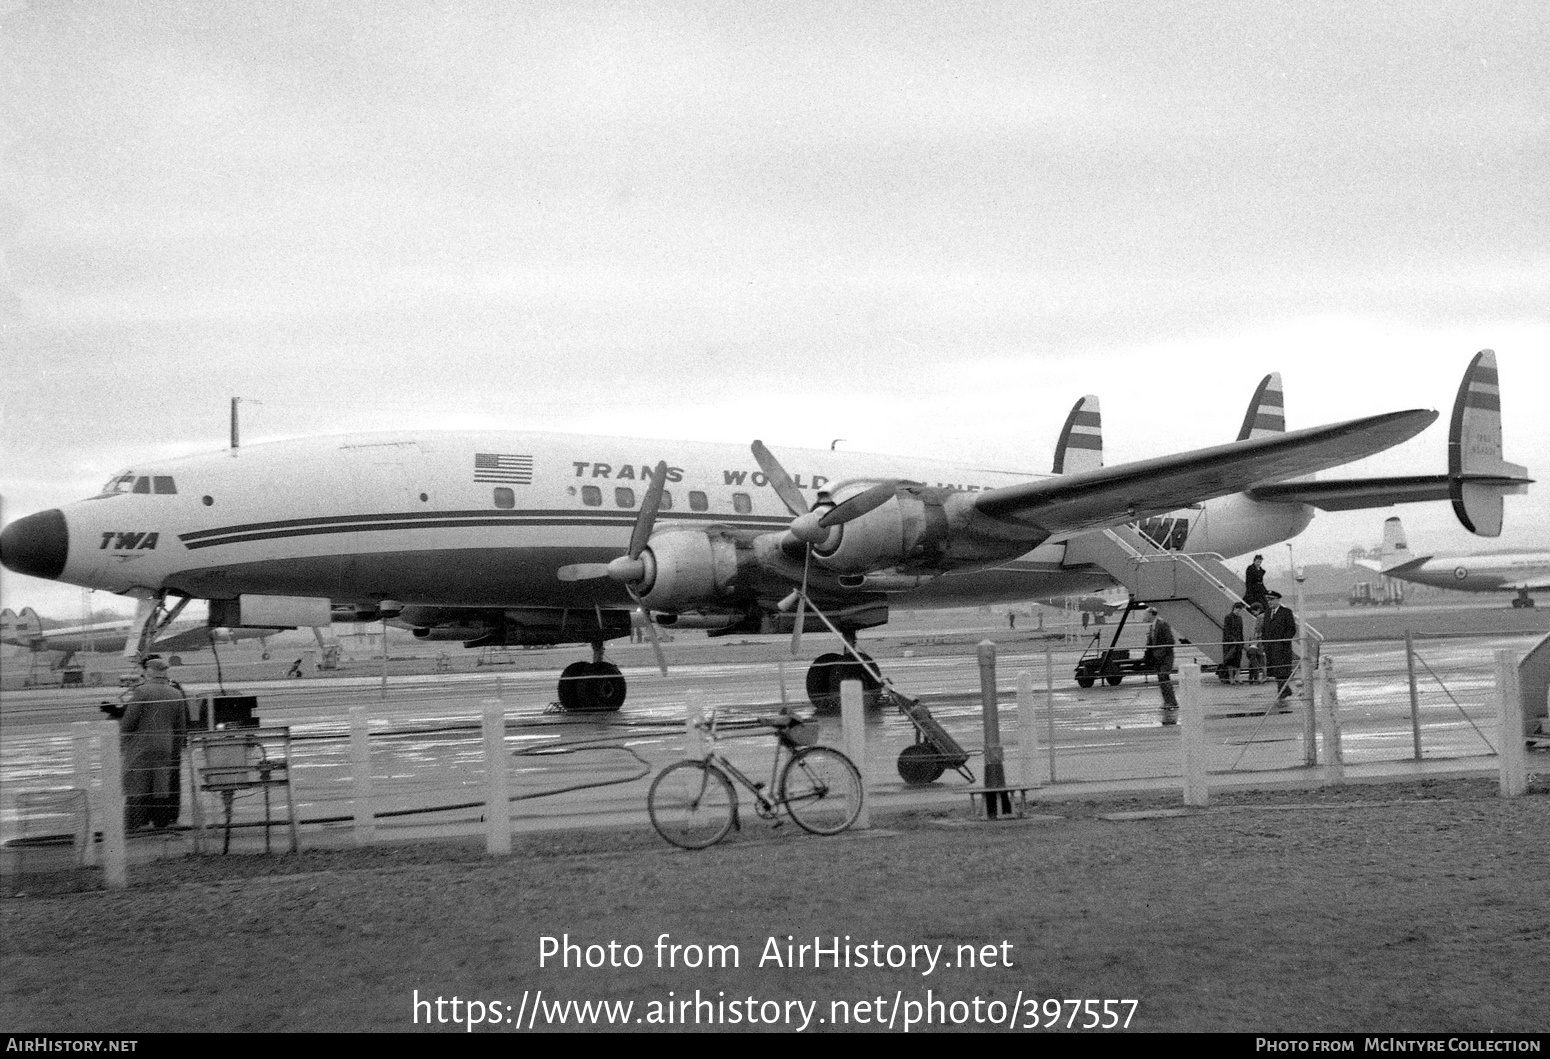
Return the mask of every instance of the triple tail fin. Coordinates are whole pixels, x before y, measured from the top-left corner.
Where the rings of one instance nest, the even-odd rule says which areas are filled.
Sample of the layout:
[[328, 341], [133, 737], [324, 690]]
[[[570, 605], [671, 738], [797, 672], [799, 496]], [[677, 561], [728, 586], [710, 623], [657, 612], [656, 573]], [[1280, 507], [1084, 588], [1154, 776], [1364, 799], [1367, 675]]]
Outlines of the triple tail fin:
[[1465, 373], [1457, 395], [1450, 424], [1448, 451], [1450, 496], [1456, 516], [1465, 528], [1480, 536], [1494, 537], [1500, 535], [1503, 519], [1503, 495], [1524, 492], [1528, 483], [1526, 467], [1504, 461], [1499, 380], [1494, 352], [1488, 348], [1476, 354]]
[[1281, 434], [1286, 431], [1282, 382], [1279, 372], [1272, 372], [1263, 378], [1250, 401], [1245, 417], [1236, 440], [1241, 441]]
[[1053, 474], [1079, 473], [1103, 468], [1103, 448], [1099, 397], [1088, 394], [1077, 401], [1071, 410], [1060, 434], [1054, 454]]

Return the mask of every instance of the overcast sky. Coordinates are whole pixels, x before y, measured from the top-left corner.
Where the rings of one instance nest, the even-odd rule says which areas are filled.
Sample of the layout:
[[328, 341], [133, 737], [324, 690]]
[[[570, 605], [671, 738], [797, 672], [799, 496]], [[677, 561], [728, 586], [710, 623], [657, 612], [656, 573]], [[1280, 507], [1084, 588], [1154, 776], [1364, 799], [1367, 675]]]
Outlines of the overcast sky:
[[[1494, 347], [1501, 363], [1507, 454], [1543, 482], [1509, 504], [1502, 539], [1471, 538], [1443, 503], [1319, 518], [1296, 543], [1299, 561], [1338, 561], [1352, 544], [1376, 544], [1385, 515], [1402, 513], [1417, 551], [1550, 546], [1550, 86], [1550, 10], [1542, 2], [810, 3], [0, 3], [3, 38], [3, 413], [0, 487], [6, 520], [88, 496], [113, 472], [152, 456], [224, 447], [230, 396], [244, 397], [244, 443], [342, 430], [491, 426], [696, 438], [915, 454], [1045, 472], [1064, 414], [1082, 393], [1101, 395], [1109, 463], [1232, 440], [1258, 379], [1282, 371], [1291, 428], [1420, 405], [1445, 413], [1420, 439], [1354, 469], [1366, 473], [1435, 473], [1445, 469], [1446, 415], [1471, 354]], [[80, 609], [78, 591], [4, 574], [5, 605]]]

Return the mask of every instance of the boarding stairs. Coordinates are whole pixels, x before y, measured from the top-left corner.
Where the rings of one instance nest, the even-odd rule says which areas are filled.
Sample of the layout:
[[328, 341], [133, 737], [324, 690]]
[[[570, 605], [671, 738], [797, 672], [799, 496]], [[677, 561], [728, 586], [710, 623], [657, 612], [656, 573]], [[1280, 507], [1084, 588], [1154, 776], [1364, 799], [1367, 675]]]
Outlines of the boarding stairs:
[[[1182, 637], [1216, 663], [1221, 663], [1222, 622], [1234, 603], [1241, 601], [1246, 584], [1226, 567], [1220, 556], [1211, 553], [1191, 554], [1165, 550], [1130, 525], [1086, 533], [1067, 541], [1064, 566], [1096, 565], [1129, 590], [1132, 597], [1155, 607]], [[1298, 615], [1299, 625], [1313, 642], [1315, 654], [1323, 638]]]

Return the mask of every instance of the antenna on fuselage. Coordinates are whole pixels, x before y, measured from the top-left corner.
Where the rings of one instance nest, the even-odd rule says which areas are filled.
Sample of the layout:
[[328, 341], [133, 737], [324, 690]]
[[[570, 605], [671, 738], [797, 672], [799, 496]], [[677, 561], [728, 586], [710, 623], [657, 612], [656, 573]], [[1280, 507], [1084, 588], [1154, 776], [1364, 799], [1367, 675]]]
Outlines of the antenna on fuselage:
[[[239, 396], [233, 396], [231, 400], [230, 423], [230, 449], [235, 452], [239, 447], [239, 426], [238, 405], [244, 399]], [[258, 404], [263, 403], [249, 398], [249, 403]]]

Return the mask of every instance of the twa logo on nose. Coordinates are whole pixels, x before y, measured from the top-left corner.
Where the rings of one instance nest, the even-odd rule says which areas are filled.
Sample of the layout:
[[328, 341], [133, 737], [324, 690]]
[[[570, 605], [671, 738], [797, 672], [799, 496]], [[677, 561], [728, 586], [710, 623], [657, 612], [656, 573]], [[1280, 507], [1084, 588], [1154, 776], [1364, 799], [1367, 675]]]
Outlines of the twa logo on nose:
[[159, 536], [158, 532], [133, 531], [127, 532], [103, 531], [99, 550], [107, 550], [111, 546], [115, 550], [154, 550], [157, 546]]

